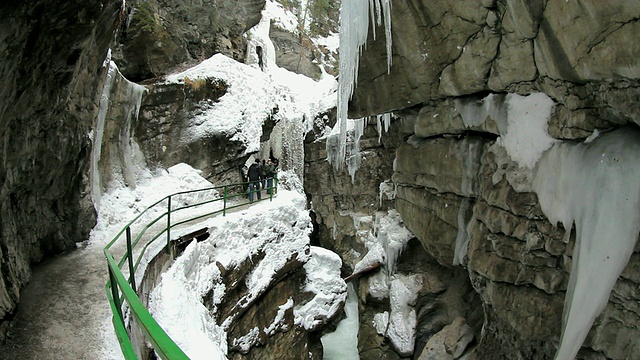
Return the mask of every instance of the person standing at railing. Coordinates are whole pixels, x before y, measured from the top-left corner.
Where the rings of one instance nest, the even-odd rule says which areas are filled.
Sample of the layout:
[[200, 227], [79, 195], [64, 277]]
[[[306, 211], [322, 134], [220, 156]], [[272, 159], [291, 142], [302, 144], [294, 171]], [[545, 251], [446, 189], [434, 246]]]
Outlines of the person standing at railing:
[[263, 159], [260, 165], [259, 170], [261, 183], [261, 189], [265, 189], [266, 187], [266, 177], [267, 179], [266, 170], [266, 164], [264, 159]]
[[272, 190], [273, 182], [273, 177], [275, 176], [276, 172], [276, 168], [274, 162], [273, 164], [270, 158], [268, 158], [264, 170], [267, 184], [266, 185], [267, 190], [267, 194], [271, 194]]
[[254, 191], [257, 192], [257, 200], [261, 200], [260, 183], [260, 159], [256, 159], [254, 163], [249, 167], [248, 172], [248, 177], [250, 182], [249, 185], [249, 200], [252, 201], [254, 200]]

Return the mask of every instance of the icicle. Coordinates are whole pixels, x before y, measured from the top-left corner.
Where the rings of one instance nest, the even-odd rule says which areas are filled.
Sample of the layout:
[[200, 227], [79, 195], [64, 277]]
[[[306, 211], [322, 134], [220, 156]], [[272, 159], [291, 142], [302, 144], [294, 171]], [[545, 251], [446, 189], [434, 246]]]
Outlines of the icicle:
[[360, 168], [362, 158], [360, 152], [359, 141], [364, 132], [364, 128], [367, 122], [367, 118], [362, 118], [353, 120], [354, 127], [352, 140], [348, 142], [348, 150], [346, 154], [347, 160], [348, 170], [352, 180], [352, 184], [355, 180], [355, 172]]
[[391, 21], [391, 0], [382, 0], [382, 14], [384, 14], [385, 32], [386, 45], [387, 55], [387, 70], [389, 74], [392, 63], [392, 44]]
[[335, 241], [337, 237], [337, 224], [335, 220], [334, 220], [333, 224], [332, 233], [332, 239]]
[[464, 258], [467, 254], [469, 239], [467, 228], [468, 223], [466, 215], [469, 209], [471, 200], [467, 197], [464, 197], [461, 203], [457, 218], [458, 231], [455, 243], [455, 248], [454, 252], [453, 265], [461, 265]]
[[[109, 184], [103, 183], [104, 180], [100, 171], [108, 171], [107, 178], [116, 179], [126, 185], [134, 186], [143, 177], [149, 177], [150, 173], [147, 168], [145, 158], [132, 135], [132, 130], [139, 113], [142, 96], [146, 87], [130, 82], [121, 75], [115, 63], [110, 61], [100, 101], [98, 114], [92, 130], [93, 142], [91, 160], [91, 183], [92, 199], [94, 206], [98, 209], [102, 193]], [[119, 146], [110, 144], [108, 149], [103, 147], [103, 140], [107, 118], [111, 119], [111, 108], [120, 106], [124, 115], [122, 125], [119, 129]], [[103, 151], [110, 153], [103, 166], [110, 166], [101, 170], [101, 155]]]
[[379, 136], [378, 141], [380, 144], [382, 134], [384, 129], [384, 132], [388, 132], [390, 126], [390, 122], [392, 113], [386, 113], [384, 114], [380, 114], [376, 116], [376, 121], [377, 131]]
[[387, 132], [388, 132], [390, 127], [391, 117], [392, 113], [387, 113], [382, 115], [384, 126], [384, 131]]
[[544, 154], [537, 165], [534, 185], [542, 210], [552, 223], [562, 222], [568, 238], [574, 223], [576, 230], [576, 243], [572, 259], [572, 267], [565, 301], [561, 342], [556, 356], [557, 360], [574, 359], [596, 318], [607, 304], [611, 291], [633, 252], [640, 229], [640, 188], [637, 181], [640, 177], [640, 131], [624, 128], [600, 136], [587, 144], [556, 144]]
[[[93, 135], [93, 140], [91, 162], [91, 178], [92, 200], [96, 211], [99, 207], [100, 200], [102, 193], [102, 187], [99, 168], [99, 164], [101, 156], [102, 144], [106, 116], [109, 105], [109, 98], [112, 85], [114, 80], [114, 76], [117, 72], [117, 67], [115, 63], [109, 60], [108, 65], [109, 67], [106, 76], [100, 100], [98, 116], [92, 131]], [[110, 59], [111, 52], [110, 49], [106, 58]]]
[[348, 105], [357, 81], [357, 71], [359, 63], [359, 57], [362, 47], [366, 42], [369, 24], [374, 21], [371, 17], [374, 13], [379, 17], [384, 17], [385, 30], [387, 45], [388, 72], [390, 71], [391, 61], [391, 5], [390, 0], [355, 0], [343, 2], [340, 11], [340, 54], [337, 117], [338, 117], [336, 126], [340, 128], [338, 139], [327, 140], [328, 159], [336, 169], [342, 169], [346, 156], [346, 148]]
[[[378, 1], [374, 0], [369, 0], [369, 9], [370, 13], [369, 18], [372, 19], [376, 19], [376, 15], [377, 17], [377, 24], [379, 25], [381, 21], [380, 10]], [[376, 38], [376, 26], [372, 26], [373, 36], [374, 41]]]
[[126, 108], [125, 113], [126, 118], [123, 131], [120, 139], [123, 147], [122, 170], [123, 179], [126, 185], [135, 187], [140, 178], [148, 176], [148, 172], [144, 155], [142, 153], [139, 146], [135, 141], [133, 137], [132, 130], [135, 121], [138, 117], [143, 94], [147, 90], [144, 86], [131, 82], [125, 79], [127, 86], [126, 98], [130, 101], [125, 104]]

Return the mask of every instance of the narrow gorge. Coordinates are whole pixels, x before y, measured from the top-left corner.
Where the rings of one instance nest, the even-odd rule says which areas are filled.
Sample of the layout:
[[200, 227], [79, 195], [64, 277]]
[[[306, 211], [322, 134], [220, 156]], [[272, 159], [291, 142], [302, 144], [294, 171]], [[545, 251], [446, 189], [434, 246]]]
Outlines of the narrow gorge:
[[[306, 236], [305, 220], [313, 224], [310, 242], [295, 249], [265, 291], [246, 309], [236, 304], [251, 290], [241, 285], [265, 255], [263, 249], [232, 269], [220, 266], [223, 286], [231, 289], [220, 308], [227, 318], [239, 318], [227, 335], [230, 359], [323, 358], [321, 337], [335, 330], [341, 320], [347, 286], [336, 286], [325, 294], [333, 312], [319, 315], [314, 326], [299, 326], [296, 305], [314, 297], [302, 289], [314, 261], [324, 263], [351, 285], [359, 319], [357, 348], [360, 359], [497, 359], [620, 360], [640, 357], [640, 110], [640, 43], [640, 4], [633, 1], [561, 0], [357, 0], [366, 11], [349, 23], [354, 32], [364, 17], [368, 34], [361, 48], [339, 49], [342, 57], [359, 53], [347, 120], [340, 117], [339, 89], [324, 86], [323, 81], [338, 72], [338, 54], [303, 25], [289, 24], [274, 15], [278, 11], [304, 20], [303, 1], [243, 0], [182, 1], [165, 0], [11, 1], [0, 3], [0, 93], [0, 160], [0, 342], [11, 340], [11, 329], [33, 269], [86, 241], [96, 224], [100, 198], [116, 185], [135, 189], [138, 179], [152, 176], [185, 162], [213, 184], [242, 182], [244, 166], [255, 158], [279, 158], [286, 187], [304, 192], [308, 214], [281, 222], [296, 231], [293, 237]], [[298, 82], [318, 95], [307, 104], [277, 81], [281, 68], [307, 76]], [[355, 0], [343, 0], [342, 16], [356, 8]], [[254, 327], [267, 329], [253, 341], [245, 341]], [[218, 126], [207, 128], [206, 117], [220, 117]], [[230, 102], [239, 107], [237, 112], [218, 110]], [[330, 18], [328, 35], [335, 34], [338, 24]], [[278, 315], [284, 319], [280, 327], [270, 325]]]

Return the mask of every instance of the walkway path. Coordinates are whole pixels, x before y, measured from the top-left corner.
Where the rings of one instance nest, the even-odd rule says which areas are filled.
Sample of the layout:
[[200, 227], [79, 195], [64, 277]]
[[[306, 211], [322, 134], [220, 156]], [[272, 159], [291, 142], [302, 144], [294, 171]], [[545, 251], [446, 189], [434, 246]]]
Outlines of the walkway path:
[[[80, 247], [35, 266], [30, 283], [22, 290], [17, 315], [9, 332], [9, 336], [5, 343], [0, 345], [0, 360], [85, 360], [100, 360], [123, 359], [111, 322], [111, 312], [105, 291], [105, 285], [107, 278], [107, 267], [103, 252], [104, 244], [83, 243]], [[248, 204], [228, 211], [240, 211], [251, 205]], [[115, 252], [125, 251], [116, 247]]]
[[5, 344], [0, 346], [0, 359], [31, 359], [35, 360], [62, 359], [122, 359], [119, 346], [111, 328], [111, 314], [105, 293], [106, 267], [101, 245], [90, 244], [56, 257], [34, 268], [31, 281], [22, 292], [16, 319]]

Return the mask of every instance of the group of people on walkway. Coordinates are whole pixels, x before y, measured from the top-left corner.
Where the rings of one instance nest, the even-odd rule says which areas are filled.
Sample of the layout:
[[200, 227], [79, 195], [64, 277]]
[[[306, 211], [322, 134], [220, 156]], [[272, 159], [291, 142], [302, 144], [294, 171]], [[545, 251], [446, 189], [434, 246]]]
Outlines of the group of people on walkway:
[[249, 179], [249, 200], [254, 202], [254, 194], [257, 194], [257, 200], [261, 200], [261, 189], [266, 188], [268, 195], [273, 191], [273, 179], [277, 172], [277, 168], [278, 164], [277, 160], [272, 161], [270, 158], [265, 161], [265, 160], [256, 159], [254, 163], [249, 167], [247, 175]]

